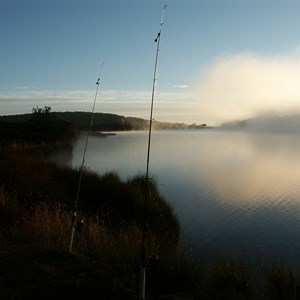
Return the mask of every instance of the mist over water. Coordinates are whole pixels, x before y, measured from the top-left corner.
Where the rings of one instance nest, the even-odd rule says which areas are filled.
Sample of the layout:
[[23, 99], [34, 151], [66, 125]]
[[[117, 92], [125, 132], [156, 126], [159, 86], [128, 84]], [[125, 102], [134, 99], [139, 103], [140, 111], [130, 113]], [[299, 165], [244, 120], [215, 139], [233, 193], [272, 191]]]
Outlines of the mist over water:
[[299, 48], [297, 47], [287, 52], [279, 54], [269, 53], [264, 54], [245, 51], [238, 53], [221, 54], [202, 71], [201, 76], [194, 87], [195, 101], [198, 105], [197, 114], [207, 123], [211, 125], [218, 125], [224, 122], [230, 122], [236, 120], [242, 120], [256, 116], [261, 113], [272, 112], [274, 116], [278, 114], [293, 114], [300, 111], [300, 91], [298, 80], [300, 73], [300, 56]]
[[[227, 130], [199, 130], [153, 131], [150, 164], [150, 174], [157, 180], [160, 191], [173, 206], [182, 224], [183, 238], [190, 246], [194, 254], [203, 256], [221, 252], [232, 254], [239, 248], [252, 255], [273, 254], [294, 263], [300, 264], [298, 256], [300, 245], [300, 138], [295, 134], [261, 133]], [[105, 138], [91, 136], [86, 157], [86, 166], [100, 173], [115, 170], [125, 179], [138, 173], [144, 173], [146, 166], [147, 132], [128, 132]], [[85, 137], [81, 137], [77, 142], [73, 152], [72, 165], [79, 166], [81, 163]]]
[[285, 113], [278, 114], [280, 113], [267, 113], [261, 114], [255, 117], [246, 119], [241, 121], [226, 122], [221, 125], [221, 128], [225, 129], [236, 130], [242, 130], [248, 132], [262, 133], [283, 134], [298, 134], [300, 131], [300, 113], [296, 112], [283, 114]]

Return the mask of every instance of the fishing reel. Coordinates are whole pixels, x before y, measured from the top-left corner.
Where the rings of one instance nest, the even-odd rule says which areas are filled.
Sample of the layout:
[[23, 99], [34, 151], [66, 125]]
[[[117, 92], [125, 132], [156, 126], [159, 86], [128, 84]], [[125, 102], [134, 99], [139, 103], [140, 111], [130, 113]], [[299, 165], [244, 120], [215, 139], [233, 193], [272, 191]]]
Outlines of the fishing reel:
[[82, 232], [82, 230], [84, 225], [84, 221], [85, 220], [81, 219], [77, 221], [75, 227], [75, 228], [78, 232]]
[[159, 255], [155, 254], [148, 256], [148, 266], [153, 269], [155, 270], [157, 267], [160, 261], [160, 259]]

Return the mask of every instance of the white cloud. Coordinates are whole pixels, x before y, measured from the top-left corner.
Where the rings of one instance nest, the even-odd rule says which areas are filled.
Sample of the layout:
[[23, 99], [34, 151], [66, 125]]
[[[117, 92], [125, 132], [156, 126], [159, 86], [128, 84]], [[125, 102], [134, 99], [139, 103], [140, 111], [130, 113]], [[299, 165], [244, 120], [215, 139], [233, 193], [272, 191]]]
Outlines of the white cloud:
[[189, 85], [185, 85], [185, 84], [178, 85], [174, 84], [173, 86], [174, 88], [183, 89], [189, 88]]
[[[88, 90], [66, 91], [17, 89], [15, 92], [0, 92], [0, 115], [11, 114], [30, 113], [33, 107], [38, 106], [42, 107], [45, 105], [51, 106], [53, 111], [91, 111], [96, 91]], [[150, 111], [151, 90], [99, 90], [95, 111], [102, 112], [113, 113], [128, 116], [139, 117], [148, 119]], [[193, 95], [185, 92], [163, 92], [157, 91], [155, 95], [154, 104], [154, 118], [161, 121], [190, 122], [196, 103], [192, 99]], [[193, 117], [198, 118], [198, 116]]]

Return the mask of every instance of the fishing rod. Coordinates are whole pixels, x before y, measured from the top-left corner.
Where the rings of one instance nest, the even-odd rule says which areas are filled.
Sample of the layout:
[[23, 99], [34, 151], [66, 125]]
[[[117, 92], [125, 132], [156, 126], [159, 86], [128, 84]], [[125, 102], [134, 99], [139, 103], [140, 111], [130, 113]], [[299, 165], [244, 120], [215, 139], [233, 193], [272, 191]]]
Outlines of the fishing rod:
[[157, 44], [154, 68], [154, 72], [152, 88], [151, 106], [150, 110], [149, 129], [148, 138], [147, 157], [146, 172], [145, 176], [144, 197], [144, 214], [142, 234], [141, 258], [140, 271], [139, 296], [141, 299], [145, 299], [146, 272], [146, 233], [147, 229], [148, 209], [148, 198], [149, 188], [148, 184], [149, 180], [149, 164], [150, 160], [151, 138], [153, 118], [153, 108], [157, 78], [157, 73], [158, 59], [160, 47], [160, 42], [163, 25], [163, 21], [165, 12], [167, 5], [165, 5], [162, 14], [160, 24], [160, 28], [156, 38], [154, 40]]
[[76, 227], [78, 230], [82, 224], [83, 220], [77, 221], [77, 213], [79, 197], [84, 167], [87, 148], [90, 134], [92, 130], [94, 123], [94, 114], [97, 97], [100, 84], [102, 77], [104, 62], [102, 62], [102, 63], [99, 76], [97, 80], [96, 85], [97, 85], [91, 113], [91, 118], [86, 138], [85, 144], [82, 161], [80, 168], [80, 173], [78, 185], [77, 192], [74, 205], [74, 214], [73, 212], [71, 231], [69, 245], [69, 252], [72, 252], [74, 237]]

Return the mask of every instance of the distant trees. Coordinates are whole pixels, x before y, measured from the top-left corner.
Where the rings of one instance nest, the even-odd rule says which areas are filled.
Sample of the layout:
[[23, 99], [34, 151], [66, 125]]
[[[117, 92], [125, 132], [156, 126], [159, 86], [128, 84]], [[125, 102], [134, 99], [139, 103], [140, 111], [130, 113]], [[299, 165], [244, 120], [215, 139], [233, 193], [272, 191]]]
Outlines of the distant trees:
[[35, 107], [33, 107], [32, 112], [33, 114], [38, 115], [42, 115], [42, 114], [46, 115], [50, 115], [51, 110], [51, 106], [44, 106], [44, 108], [40, 108], [37, 106]]
[[28, 123], [28, 128], [30, 132], [28, 133], [31, 139], [35, 142], [46, 142], [65, 141], [69, 140], [73, 138], [75, 134], [75, 127], [71, 123], [58, 119], [55, 115], [51, 113], [51, 106], [45, 106], [41, 108], [37, 106], [32, 108], [32, 114], [31, 118]]
[[51, 106], [44, 106], [44, 108], [41, 108], [37, 106], [32, 108], [32, 113], [31, 120], [42, 122], [49, 122], [52, 117], [53, 119], [53, 115], [51, 113]]
[[19, 144], [26, 143], [30, 143], [39, 144], [43, 143], [47, 144], [60, 143], [67, 143], [72, 141], [75, 136], [76, 131], [74, 125], [66, 121], [57, 118], [55, 114], [51, 112], [51, 106], [45, 106], [41, 108], [37, 106], [32, 109], [32, 114], [20, 121], [13, 117], [12, 120], [4, 121], [0, 121], [0, 146], [1, 148], [13, 143]]

